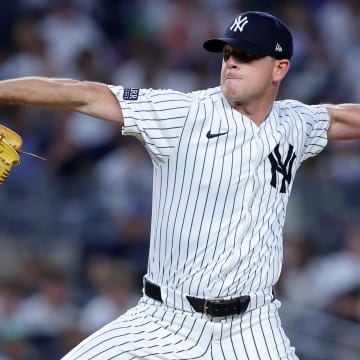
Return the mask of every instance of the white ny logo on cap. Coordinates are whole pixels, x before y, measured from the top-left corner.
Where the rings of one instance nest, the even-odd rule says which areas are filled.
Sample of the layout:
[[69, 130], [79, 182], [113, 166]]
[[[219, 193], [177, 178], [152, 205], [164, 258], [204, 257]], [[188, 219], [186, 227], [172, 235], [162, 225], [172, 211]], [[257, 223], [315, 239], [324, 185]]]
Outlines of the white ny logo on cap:
[[234, 32], [238, 31], [242, 32], [244, 28], [244, 27], [248, 22], [247, 16], [246, 16], [242, 18], [241, 15], [239, 17], [235, 19], [233, 24], [231, 25], [230, 30], [234, 31]]

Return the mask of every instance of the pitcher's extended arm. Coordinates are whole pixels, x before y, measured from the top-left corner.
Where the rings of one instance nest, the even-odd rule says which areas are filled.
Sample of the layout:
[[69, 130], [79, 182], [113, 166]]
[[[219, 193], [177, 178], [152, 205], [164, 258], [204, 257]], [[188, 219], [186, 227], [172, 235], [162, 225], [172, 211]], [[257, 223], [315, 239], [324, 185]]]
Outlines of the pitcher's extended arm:
[[123, 121], [121, 108], [118, 101], [105, 84], [96, 82], [80, 81], [69, 79], [62, 79], [39, 77], [24, 77], [0, 81], [0, 103], [23, 105], [33, 106], [46, 108], [79, 112], [102, 119], [122, 123]]

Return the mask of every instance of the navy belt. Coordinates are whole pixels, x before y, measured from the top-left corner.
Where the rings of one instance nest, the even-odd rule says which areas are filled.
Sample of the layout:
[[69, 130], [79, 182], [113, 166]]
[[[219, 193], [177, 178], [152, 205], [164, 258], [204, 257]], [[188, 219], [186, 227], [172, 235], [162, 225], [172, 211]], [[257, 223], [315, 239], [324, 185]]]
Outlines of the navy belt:
[[[207, 299], [190, 296], [187, 296], [187, 298], [194, 311], [208, 315], [214, 317], [221, 317], [234, 315], [238, 315], [244, 313], [247, 309], [250, 302], [250, 296], [246, 295], [230, 299]], [[161, 291], [159, 286], [150, 282], [145, 279], [144, 286], [144, 293], [149, 297], [160, 302], [163, 302], [161, 295]]]

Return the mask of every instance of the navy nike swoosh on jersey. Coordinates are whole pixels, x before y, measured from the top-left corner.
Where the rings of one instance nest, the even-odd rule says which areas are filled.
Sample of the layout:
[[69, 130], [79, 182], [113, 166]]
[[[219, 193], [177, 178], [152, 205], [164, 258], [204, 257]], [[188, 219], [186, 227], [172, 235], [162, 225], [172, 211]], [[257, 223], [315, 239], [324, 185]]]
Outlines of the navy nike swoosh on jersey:
[[228, 132], [229, 131], [218, 133], [211, 133], [211, 131], [209, 130], [206, 135], [208, 139], [221, 136], [227, 134]]

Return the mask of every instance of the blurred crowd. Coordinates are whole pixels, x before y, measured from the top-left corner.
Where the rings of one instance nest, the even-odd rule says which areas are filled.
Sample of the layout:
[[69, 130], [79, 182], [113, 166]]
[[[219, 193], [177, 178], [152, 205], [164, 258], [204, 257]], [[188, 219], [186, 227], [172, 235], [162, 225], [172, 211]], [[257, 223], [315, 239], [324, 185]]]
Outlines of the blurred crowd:
[[[151, 208], [152, 164], [141, 144], [134, 139], [123, 137], [119, 126], [78, 114], [4, 105], [0, 110], [0, 122], [19, 132], [24, 140], [23, 149], [46, 157], [46, 161], [22, 155], [21, 166], [15, 168], [0, 190], [0, 360], [57, 360], [83, 338], [136, 303], [141, 292], [142, 277], [146, 270]], [[360, 2], [356, 0], [150, 0], [13, 0], [0, 2], [0, 79], [33, 75], [89, 80], [134, 87], [168, 88], [189, 91], [218, 85], [222, 55], [206, 53], [202, 48], [203, 40], [220, 34], [235, 14], [248, 10], [272, 11], [289, 25], [294, 36], [295, 50], [291, 71], [282, 86], [280, 97], [297, 99], [306, 103], [322, 103], [360, 102]], [[284, 235], [284, 267], [277, 291], [280, 299], [301, 309], [291, 313], [292, 325], [310, 333], [316, 327], [318, 336], [338, 345], [337, 351], [332, 347], [318, 345], [317, 356], [298, 348], [302, 359], [351, 360], [360, 357], [360, 143], [356, 141], [332, 143], [317, 157], [306, 162], [295, 179]], [[316, 316], [309, 316], [304, 309], [316, 309]]]

